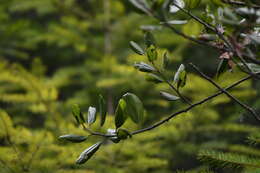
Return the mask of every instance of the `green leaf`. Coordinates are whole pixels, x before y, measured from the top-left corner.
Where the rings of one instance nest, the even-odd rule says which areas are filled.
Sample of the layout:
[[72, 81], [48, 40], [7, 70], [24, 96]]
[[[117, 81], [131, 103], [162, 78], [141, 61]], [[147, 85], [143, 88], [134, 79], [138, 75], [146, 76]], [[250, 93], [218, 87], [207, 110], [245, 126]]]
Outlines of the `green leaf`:
[[174, 81], [177, 85], [178, 90], [179, 88], [180, 87], [184, 87], [186, 83], [187, 75], [186, 71], [185, 70], [185, 66], [182, 64], [181, 64], [176, 73], [174, 77]]
[[255, 73], [259, 73], [260, 71], [260, 65], [252, 63], [247, 63], [247, 64], [251, 71]]
[[212, 1], [215, 5], [220, 6], [224, 6], [225, 4], [220, 0], [211, 0], [211, 3]]
[[95, 122], [96, 118], [96, 109], [97, 108], [93, 107], [90, 106], [88, 110], [88, 116], [87, 123], [89, 124], [93, 124]]
[[169, 101], [175, 101], [181, 99], [178, 97], [173, 95], [166, 92], [160, 91], [160, 95], [164, 98]]
[[60, 140], [71, 141], [69, 142], [79, 143], [84, 141], [88, 138], [86, 136], [82, 136], [71, 134], [66, 134], [68, 135], [63, 135], [59, 137]]
[[168, 67], [170, 61], [169, 60], [169, 59], [167, 51], [163, 54], [163, 67], [164, 69]]
[[173, 25], [178, 25], [185, 24], [189, 21], [185, 20], [169, 20], [171, 21], [161, 22], [159, 23], [162, 24], [166, 24], [164, 23], [168, 24]]
[[153, 1], [152, 8], [154, 11], [159, 10], [162, 8], [164, 1], [165, 0], [156, 0], [154, 3]]
[[189, 10], [194, 8], [198, 7], [201, 1], [202, 0], [185, 0], [186, 4], [186, 6]]
[[162, 83], [163, 81], [164, 80], [160, 77], [154, 74], [149, 74], [146, 76], [146, 80], [151, 82], [158, 83]]
[[157, 70], [153, 67], [143, 62], [139, 62], [141, 63], [135, 63], [134, 66], [135, 68], [142, 72], [153, 72]]
[[156, 45], [154, 36], [153, 36], [151, 32], [147, 31], [144, 36], [144, 40], [147, 47], [148, 48], [153, 45], [154, 47]]
[[128, 0], [132, 5], [143, 12], [147, 14], [150, 14], [150, 11], [148, 10], [150, 10], [148, 5], [145, 1], [141, 0], [143, 1], [137, 0]]
[[78, 104], [74, 104], [72, 107], [72, 113], [76, 120], [78, 124], [81, 124], [85, 122], [84, 116], [83, 115]]
[[149, 61], [152, 62], [156, 60], [158, 56], [158, 53], [155, 46], [154, 45], [150, 45], [152, 46], [148, 47], [146, 51], [147, 55]]
[[132, 136], [130, 132], [128, 130], [124, 129], [118, 129], [117, 131], [117, 135], [118, 139], [123, 140], [127, 139], [127, 138]]
[[218, 66], [217, 71], [216, 77], [218, 78], [219, 76], [228, 70], [228, 59], [224, 58], [222, 59], [221, 60]]
[[99, 106], [101, 119], [100, 122], [100, 126], [103, 126], [105, 122], [106, 119], [107, 109], [105, 101], [102, 95], [99, 95]]
[[[246, 63], [247, 67], [254, 73], [259, 73], [260, 71], [260, 65], [252, 63]], [[243, 63], [239, 63], [238, 65], [244, 68], [245, 68], [244, 64]]]
[[144, 55], [145, 53], [143, 49], [136, 43], [134, 41], [130, 41], [130, 43], [129, 43], [132, 50], [136, 53], [140, 55]]
[[138, 123], [140, 123], [143, 119], [144, 114], [144, 110], [143, 105], [140, 99], [134, 94], [130, 93], [127, 93], [122, 96], [124, 97], [122, 97], [126, 104], [126, 113], [128, 117], [129, 115], [133, 122]]
[[83, 151], [80, 155], [76, 162], [76, 164], [82, 164], [84, 163], [92, 157], [102, 144], [102, 142], [99, 142], [95, 144]]
[[172, 2], [170, 6], [170, 10], [169, 8], [170, 13], [175, 13], [179, 11], [180, 9], [177, 7], [176, 6], [177, 4], [180, 8], [184, 8], [185, 6], [185, 2], [182, 0], [172, 0]]
[[118, 128], [122, 126], [127, 118], [127, 115], [125, 111], [126, 111], [126, 104], [125, 100], [121, 99], [120, 99], [117, 106], [115, 116], [115, 124], [116, 128]]

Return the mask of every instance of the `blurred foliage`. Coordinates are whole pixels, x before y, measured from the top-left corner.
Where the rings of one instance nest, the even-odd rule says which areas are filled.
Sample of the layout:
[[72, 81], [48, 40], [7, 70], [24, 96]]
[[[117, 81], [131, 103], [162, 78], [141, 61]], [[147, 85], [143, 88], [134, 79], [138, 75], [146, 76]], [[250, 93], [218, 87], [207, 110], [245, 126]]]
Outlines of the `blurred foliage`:
[[[59, 141], [58, 136], [65, 134], [87, 135], [85, 131], [78, 127], [71, 114], [71, 106], [77, 102], [86, 113], [88, 106], [97, 106], [99, 92], [103, 95], [107, 101], [109, 114], [105, 125], [101, 128], [94, 124], [91, 128], [103, 131], [108, 128], [114, 128], [113, 116], [117, 102], [122, 95], [127, 92], [134, 92], [142, 101], [146, 110], [145, 122], [138, 126], [130, 122], [125, 123], [123, 127], [130, 130], [150, 125], [184, 106], [179, 102], [168, 102], [161, 98], [159, 90], [170, 92], [166, 84], [155, 84], [145, 81], [145, 75], [132, 67], [135, 62], [143, 61], [147, 62], [144, 56], [134, 54], [129, 48], [129, 41], [133, 40], [142, 44], [144, 29], [156, 27], [153, 32], [157, 41], [159, 57], [167, 50], [169, 56], [168, 77], [173, 77], [181, 62], [189, 62], [194, 60], [204, 71], [212, 76], [215, 74], [219, 55], [215, 50], [195, 45], [159, 25], [157, 21], [144, 15], [133, 12], [134, 8], [125, 1], [107, 0], [107, 4], [104, 0], [1, 0], [0, 5], [0, 151], [0, 173], [18, 173], [22, 172], [43, 173], [97, 173], [106, 172], [121, 173], [198, 172], [230, 172], [229, 168], [213, 168], [202, 163], [197, 157], [198, 152], [203, 149], [216, 149], [228, 151], [251, 153], [255, 156], [259, 156], [259, 150], [249, 147], [244, 143], [244, 139], [251, 134], [251, 139], [258, 139], [253, 137], [259, 130], [254, 123], [253, 119], [241, 108], [237, 106], [227, 97], [222, 95], [208, 103], [179, 116], [157, 129], [137, 135], [130, 139], [113, 145], [108, 141], [88, 163], [80, 166], [75, 164], [75, 160], [84, 149], [92, 145], [97, 139], [91, 136], [84, 143], [74, 144]], [[187, 85], [181, 90], [184, 95], [194, 102], [208, 96], [218, 90], [190, 71], [188, 67]], [[230, 91], [233, 95], [259, 109], [260, 105], [258, 90], [260, 83], [247, 81]], [[203, 32], [203, 27], [199, 24], [190, 19], [187, 24], [176, 27], [186, 34], [196, 36]], [[227, 72], [217, 80], [223, 86], [227, 86], [245, 75], [238, 72]], [[207, 0], [203, 0], [199, 6], [190, 10], [198, 15], [204, 15], [200, 12], [205, 9], [208, 4], [215, 14], [217, 6]], [[185, 14], [177, 13], [173, 18], [183, 19]], [[161, 66], [163, 58], [158, 58], [155, 63]], [[218, 4], [223, 5], [217, 0], [213, 1]]]

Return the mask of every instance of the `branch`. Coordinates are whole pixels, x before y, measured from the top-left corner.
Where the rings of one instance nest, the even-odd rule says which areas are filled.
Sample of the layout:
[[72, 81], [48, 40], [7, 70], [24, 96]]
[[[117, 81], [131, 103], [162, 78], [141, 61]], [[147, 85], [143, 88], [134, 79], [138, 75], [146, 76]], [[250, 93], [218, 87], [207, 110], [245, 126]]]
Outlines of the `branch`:
[[194, 15], [189, 11], [185, 10], [187, 9], [182, 8], [176, 4], [172, 4], [189, 16], [201, 24], [206, 28], [216, 33], [219, 37], [219, 38], [223, 40], [229, 48], [229, 49], [233, 51], [234, 50], [232, 45], [230, 43], [218, 29], [214, 26], [204, 21], [198, 17]]
[[[168, 23], [166, 22], [164, 22], [163, 25], [167, 27], [173, 31], [173, 32], [182, 37], [183, 37], [183, 38], [198, 44], [206, 46], [220, 50], [221, 48], [218, 47], [214, 45], [204, 41], [202, 41], [198, 39], [196, 39], [187, 35], [180, 31], [175, 28]], [[226, 48], [225, 51], [227, 51]], [[158, 20], [160, 20], [159, 18]]]
[[253, 115], [256, 119], [256, 120], [260, 121], [260, 117], [257, 114], [254, 109], [250, 107], [243, 103], [239, 100], [233, 96], [228, 92], [224, 89], [222, 88], [215, 82], [209, 77], [199, 70], [194, 64], [190, 63], [190, 64], [200, 75], [202, 77], [208, 81], [221, 91], [226, 94], [229, 98], [237, 103], [242, 107]]
[[[134, 135], [147, 131], [151, 130], [167, 122], [178, 115], [182, 114], [183, 113], [187, 112], [193, 108], [206, 102], [224, 93], [223, 91], [220, 91], [208, 97], [203, 99], [203, 100], [197, 102], [184, 109], [179, 111], [172, 114], [166, 118], [156, 123], [155, 124], [145, 128], [131, 132], [133, 133], [130, 134]], [[251, 78], [253, 77], [250, 75], [240, 80], [225, 88], [225, 90], [228, 90]], [[259, 73], [255, 73], [258, 75], [260, 74], [260, 71]]]

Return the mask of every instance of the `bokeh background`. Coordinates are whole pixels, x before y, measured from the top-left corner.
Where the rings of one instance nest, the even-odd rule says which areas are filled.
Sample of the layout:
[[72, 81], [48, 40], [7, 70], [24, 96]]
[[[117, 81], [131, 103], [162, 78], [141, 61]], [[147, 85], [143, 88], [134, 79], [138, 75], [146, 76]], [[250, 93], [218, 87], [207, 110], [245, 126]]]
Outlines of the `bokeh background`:
[[[143, 46], [143, 34], [145, 29], [152, 29], [161, 53], [168, 50], [171, 64], [168, 68], [173, 77], [180, 63], [193, 62], [207, 74], [214, 77], [219, 60], [219, 53], [212, 49], [203, 47], [193, 44], [159, 25], [157, 21], [147, 16], [137, 13], [127, 1], [111, 0], [0, 0], [0, 173], [19, 172], [48, 173], [167, 173], [185, 170], [196, 172], [207, 167], [196, 157], [199, 151], [209, 148], [217, 148], [228, 151], [242, 151], [237, 148], [246, 141], [248, 134], [258, 130], [251, 116], [225, 96], [221, 96], [187, 113], [180, 115], [164, 125], [154, 130], [134, 136], [133, 138], [117, 144], [108, 144], [100, 149], [93, 158], [83, 165], [76, 165], [75, 160], [82, 151], [94, 143], [98, 139], [92, 136], [84, 143], [76, 144], [64, 143], [57, 140], [58, 136], [69, 133], [85, 135], [83, 130], [77, 126], [71, 112], [71, 106], [77, 102], [85, 113], [89, 106], [98, 106], [98, 97], [100, 93], [107, 99], [109, 116], [104, 128], [93, 125], [94, 129], [103, 131], [107, 128], [114, 128], [113, 114], [118, 101], [125, 92], [133, 92], [143, 101], [146, 111], [145, 122], [139, 127], [128, 121], [124, 127], [130, 129], [136, 129], [147, 126], [178, 110], [183, 107], [183, 103], [165, 101], [160, 97], [159, 90], [170, 91], [167, 85], [150, 83], [145, 80], [145, 74], [139, 72], [132, 66], [135, 62], [142, 61], [147, 62], [145, 57], [134, 54], [129, 47], [129, 41], [134, 40]], [[194, 102], [212, 94], [217, 90], [187, 67], [188, 75], [187, 85], [180, 91]], [[232, 94], [256, 108], [260, 108], [259, 94], [256, 93], [260, 86], [256, 81], [248, 81], [232, 90]], [[192, 20], [185, 24], [177, 27], [186, 34], [196, 36], [202, 32], [203, 27]], [[238, 72], [225, 74], [217, 81], [224, 87], [245, 75]], [[205, 0], [193, 12], [199, 15], [209, 1]], [[177, 13], [175, 19], [184, 19], [185, 15]], [[215, 171], [224, 172], [229, 172], [229, 169]], [[214, 12], [216, 7], [210, 4]]]

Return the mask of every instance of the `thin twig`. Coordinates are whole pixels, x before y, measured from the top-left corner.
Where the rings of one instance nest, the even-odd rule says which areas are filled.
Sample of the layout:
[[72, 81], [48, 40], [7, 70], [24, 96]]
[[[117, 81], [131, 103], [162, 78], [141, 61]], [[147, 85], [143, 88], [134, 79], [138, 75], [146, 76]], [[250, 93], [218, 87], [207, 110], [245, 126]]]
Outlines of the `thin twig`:
[[175, 88], [173, 84], [172, 86], [172, 84], [167, 78], [160, 70], [152, 61], [153, 66], [156, 70], [159, 75], [163, 78], [164, 82], [168, 84], [171, 89], [175, 91], [178, 96], [180, 97], [183, 102], [189, 104], [187, 105], [191, 105], [191, 102], [184, 96], [178, 91], [179, 90]]
[[172, 31], [178, 35], [179, 35], [184, 38], [195, 43], [206, 46], [216, 49], [220, 50], [220, 48], [214, 45], [204, 41], [191, 37], [178, 30], [169, 24], [170, 23], [164, 22], [163, 25], [167, 27], [172, 30]]
[[[244, 2], [231, 0], [222, 0], [222, 2], [227, 4], [241, 6], [246, 6], [248, 5]], [[260, 6], [255, 4], [253, 4], [249, 7], [258, 8], [260, 8]]]
[[233, 46], [231, 44], [217, 28], [209, 23], [208, 23], [204, 21], [198, 17], [194, 15], [189, 11], [185, 10], [187, 9], [182, 8], [176, 4], [172, 4], [189, 16], [201, 24], [206, 28], [216, 33], [219, 37], [219, 38], [223, 40], [229, 48], [231, 50], [233, 50]]
[[209, 77], [199, 70], [199, 68], [194, 65], [195, 64], [190, 63], [191, 67], [197, 71], [201, 77], [202, 77], [208, 81], [221, 91], [227, 95], [230, 99], [234, 101], [242, 107], [253, 115], [256, 119], [256, 120], [260, 121], [260, 117], [259, 117], [254, 109], [243, 103], [239, 100], [233, 96], [231, 94], [221, 87]]
[[[183, 113], [187, 112], [193, 108], [206, 102], [224, 93], [223, 91], [220, 91], [216, 93], [195, 103], [184, 109], [179, 111], [172, 114], [166, 118], [148, 127], [138, 130], [132, 132], [131, 134], [134, 135], [147, 131], [151, 130], [167, 122], [178, 115], [182, 114]], [[225, 90], [228, 90], [232, 88], [249, 79], [253, 77], [250, 75], [240, 80], [225, 88]], [[255, 73], [258, 75], [260, 74], [260, 71], [259, 73]]]

